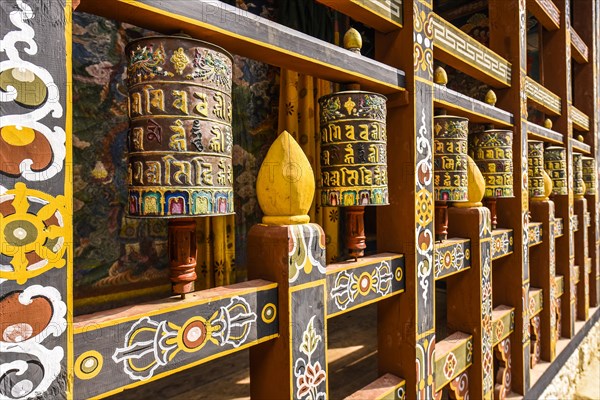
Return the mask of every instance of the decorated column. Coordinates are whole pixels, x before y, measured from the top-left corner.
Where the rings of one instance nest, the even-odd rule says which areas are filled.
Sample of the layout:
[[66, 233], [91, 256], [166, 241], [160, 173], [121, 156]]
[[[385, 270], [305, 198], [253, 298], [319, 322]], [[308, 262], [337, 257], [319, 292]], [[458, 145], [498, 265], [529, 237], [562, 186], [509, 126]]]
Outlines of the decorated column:
[[71, 298], [72, 280], [72, 182], [70, 85], [71, 65], [71, 3], [60, 1], [9, 0], [0, 2], [0, 286], [0, 399], [43, 398], [66, 398], [70, 390], [72, 350], [70, 346], [72, 306]]
[[[310, 223], [308, 213], [315, 191], [315, 182], [313, 172], [308, 160], [299, 146], [288, 132], [284, 130], [271, 146], [260, 169], [257, 180], [257, 193], [259, 204], [264, 214], [263, 223], [252, 227], [248, 236], [248, 279], [261, 278], [276, 282], [279, 286], [279, 338], [252, 348], [250, 352], [251, 394], [254, 399], [280, 399], [284, 398], [313, 399], [327, 398], [326, 323], [325, 252], [325, 235], [320, 225]], [[269, 315], [261, 315], [263, 319], [275, 318]]]

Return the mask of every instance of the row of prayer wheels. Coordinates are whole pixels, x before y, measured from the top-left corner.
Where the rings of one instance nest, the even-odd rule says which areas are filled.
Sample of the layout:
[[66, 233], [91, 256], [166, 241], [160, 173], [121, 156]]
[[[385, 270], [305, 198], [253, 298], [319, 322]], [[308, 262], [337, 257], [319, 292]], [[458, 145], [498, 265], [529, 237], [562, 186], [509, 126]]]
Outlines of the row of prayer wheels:
[[[127, 77], [130, 128], [128, 138], [128, 210], [130, 216], [169, 219], [169, 254], [173, 291], [183, 296], [194, 289], [196, 258], [195, 217], [234, 214], [232, 155], [233, 144], [232, 117], [232, 56], [224, 50], [211, 44], [179, 35], [147, 37], [130, 42], [126, 48], [128, 60]], [[347, 207], [347, 246], [351, 257], [362, 257], [366, 248], [363, 217], [365, 206], [388, 204], [386, 98], [380, 94], [357, 90], [348, 90], [320, 97], [320, 205], [332, 207]], [[478, 206], [482, 196], [486, 198], [495, 222], [495, 199], [513, 196], [512, 130], [492, 129], [469, 135], [467, 118], [442, 115], [434, 117], [434, 195], [436, 202], [436, 220], [447, 221], [447, 202]], [[306, 223], [315, 187], [310, 194], [294, 200], [288, 195], [287, 203], [281, 206], [282, 198], [273, 198], [268, 206], [259, 195], [259, 203], [265, 214], [264, 223]], [[543, 160], [554, 185], [553, 193], [562, 194], [566, 190], [565, 153], [563, 148], [552, 147], [545, 150]], [[530, 142], [530, 191], [532, 199], [543, 196], [542, 142]], [[575, 160], [576, 194], [595, 191], [593, 180], [594, 160], [577, 156]], [[295, 164], [283, 165], [277, 159], [281, 168], [282, 186], [298, 186], [299, 175], [312, 170], [309, 164], [306, 171], [297, 171]], [[346, 47], [360, 51], [358, 32], [351, 30], [347, 42], [357, 44]], [[442, 239], [447, 233], [443, 223], [435, 228]], [[479, 198], [473, 198], [472, 185], [481, 187]], [[291, 146], [288, 136], [280, 144]]]
[[[552, 185], [551, 195], [568, 195], [567, 172], [567, 155], [565, 147], [555, 146], [551, 146], [544, 149], [543, 142], [537, 141], [528, 141], [529, 191], [530, 198], [534, 200], [547, 198], [543, 193], [544, 181], [544, 174], [548, 175]], [[577, 197], [582, 197], [587, 194], [592, 195], [596, 194], [596, 164], [594, 158], [583, 156], [582, 154], [573, 152], [573, 194]]]

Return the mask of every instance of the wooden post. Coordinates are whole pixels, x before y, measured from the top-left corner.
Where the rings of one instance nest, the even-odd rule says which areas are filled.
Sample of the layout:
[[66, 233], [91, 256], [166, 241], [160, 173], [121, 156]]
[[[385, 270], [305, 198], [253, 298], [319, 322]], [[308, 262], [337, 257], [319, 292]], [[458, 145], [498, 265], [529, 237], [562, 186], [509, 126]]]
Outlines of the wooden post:
[[542, 289], [542, 310], [540, 314], [541, 320], [541, 339], [540, 343], [541, 359], [549, 361], [553, 361], [556, 355], [556, 315], [555, 311], [556, 303], [556, 290], [555, 281], [556, 271], [555, 260], [554, 203], [549, 200], [545, 201], [531, 201], [530, 206], [531, 217], [533, 221], [542, 222], [542, 243], [534, 247], [530, 250], [531, 272], [531, 286]]
[[[375, 41], [376, 59], [405, 71], [408, 105], [388, 109], [388, 149], [392, 149], [388, 158], [389, 195], [390, 205], [377, 209], [377, 243], [379, 252], [388, 251], [405, 254], [406, 263], [406, 289], [403, 295], [380, 302], [378, 308], [378, 347], [380, 375], [389, 372], [406, 380], [407, 399], [432, 399], [435, 393], [434, 377], [435, 320], [434, 315], [435, 296], [433, 250], [434, 246], [433, 161], [433, 93], [432, 2], [419, 0], [403, 1], [404, 28], [387, 34], [376, 33]], [[416, 58], [399, 56], [408, 48]]]
[[471, 334], [473, 338], [473, 363], [467, 371], [470, 386], [469, 391], [473, 398], [492, 399], [494, 392], [492, 314], [492, 270], [491, 247], [491, 225], [490, 212], [486, 207], [463, 208], [450, 207], [449, 212], [449, 232], [451, 237], [469, 238], [471, 242], [471, 269], [447, 278], [447, 310], [448, 330], [453, 331], [460, 331]]
[[[326, 270], [325, 235], [320, 225], [310, 223], [306, 213], [310, 208], [315, 188], [313, 172], [308, 160], [290, 134], [284, 131], [274, 142], [266, 156], [257, 178], [257, 192], [259, 203], [264, 213], [263, 224], [252, 226], [248, 236], [248, 279], [262, 278], [278, 283], [279, 319], [279, 338], [251, 348], [250, 353], [250, 381], [252, 397], [258, 399], [302, 398], [309, 393], [312, 398], [327, 398], [327, 372], [326, 299], [325, 274]], [[263, 319], [276, 317], [261, 315]]]
[[578, 229], [575, 233], [575, 265], [579, 266], [580, 272], [580, 276], [576, 291], [578, 300], [576, 313], [579, 320], [586, 320], [589, 316], [589, 282], [590, 274], [588, 270], [588, 259], [589, 255], [588, 236], [588, 230], [586, 225], [587, 201], [585, 198], [576, 198], [574, 201], [574, 213], [578, 218]]
[[528, 164], [527, 125], [527, 105], [524, 93], [524, 85], [527, 65], [526, 28], [526, 1], [489, 0], [490, 31], [490, 48], [506, 59], [511, 63], [511, 88], [497, 91], [497, 107], [513, 113], [514, 123], [513, 158], [514, 198], [497, 199], [497, 208], [498, 220], [502, 221], [502, 228], [512, 228], [514, 232], [514, 250], [513, 254], [503, 258], [494, 267], [494, 303], [507, 305], [515, 307], [515, 335], [511, 345], [513, 390], [522, 394], [526, 392], [530, 386], [529, 369], [530, 362], [529, 321], [527, 310], [529, 286], [528, 211], [528, 189], [527, 182]]
[[2, 62], [1, 143], [2, 162], [0, 166], [0, 254], [5, 265], [0, 269], [0, 369], [2, 373], [2, 398], [63, 398], [71, 396], [73, 379], [72, 318], [74, 312], [72, 299], [73, 243], [73, 207], [71, 75], [71, 45], [72, 3], [63, 1], [7, 0], [0, 7], [0, 58]]

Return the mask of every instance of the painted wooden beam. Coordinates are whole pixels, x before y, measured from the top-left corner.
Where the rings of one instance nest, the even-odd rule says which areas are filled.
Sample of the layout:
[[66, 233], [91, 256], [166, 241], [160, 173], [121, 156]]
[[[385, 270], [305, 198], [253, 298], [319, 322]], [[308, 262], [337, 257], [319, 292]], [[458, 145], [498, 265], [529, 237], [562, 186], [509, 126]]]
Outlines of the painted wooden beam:
[[527, 11], [531, 12], [536, 19], [541, 23], [543, 27], [550, 31], [558, 30], [560, 27], [560, 12], [558, 8], [554, 4], [552, 0], [527, 0]]
[[579, 229], [579, 218], [577, 214], [573, 214], [571, 218], [571, 224], [573, 232], [577, 232]]
[[435, 348], [435, 384], [436, 392], [439, 392], [446, 385], [469, 367], [472, 363], [473, 356], [472, 352], [473, 350], [472, 335], [460, 331], [452, 334], [446, 338], [436, 343]]
[[496, 53], [483, 45], [433, 12], [431, 21], [433, 30], [434, 57], [439, 60], [470, 75], [479, 80], [497, 88], [510, 87], [511, 83], [511, 64]]
[[492, 310], [493, 338], [493, 347], [497, 346], [500, 342], [510, 335], [514, 330], [514, 307], [510, 307], [505, 305], [499, 305]]
[[390, 253], [383, 253], [376, 255], [366, 256], [355, 261], [348, 261], [328, 265], [326, 269], [327, 281], [327, 319], [359, 308], [403, 292], [405, 287], [404, 256]]
[[543, 293], [542, 289], [538, 288], [531, 287], [529, 292], [528, 315], [530, 318], [540, 313], [542, 309], [543, 305], [542, 301]]
[[371, 27], [380, 32], [386, 33], [401, 28], [403, 23], [403, 4], [402, 0], [316, 0], [319, 2], [350, 17]]
[[556, 289], [556, 297], [561, 297], [564, 292], [564, 277], [561, 275], [556, 275], [555, 279]]
[[513, 118], [512, 114], [481, 101], [469, 97], [441, 85], [434, 84], [434, 103], [436, 107], [442, 108], [448, 110], [451, 114], [469, 118], [470, 122], [477, 123], [490, 123], [500, 127], [512, 127], [513, 122]]
[[584, 154], [589, 155], [591, 154], [591, 147], [585, 143], [582, 142], [578, 140], [571, 138], [570, 137], [570, 141], [574, 150], [578, 152], [580, 152]]
[[542, 235], [542, 223], [540, 222], [529, 222], [528, 230], [529, 246], [531, 247], [537, 245], [541, 243], [543, 238]]
[[382, 400], [404, 400], [406, 392], [405, 383], [403, 379], [399, 378], [392, 374], [387, 373], [365, 387], [345, 398], [345, 400], [361, 400], [365, 399]]
[[158, 0], [106, 0], [100, 1], [82, 0], [78, 10], [129, 23], [159, 32], [167, 34], [183, 31], [195, 38], [205, 40], [220, 46], [233, 53], [302, 73], [340, 83], [351, 82], [359, 83], [361, 88], [384, 94], [392, 94], [403, 90], [405, 73], [400, 70], [299, 32], [225, 3], [206, 0], [189, 1], [185, 0], [164, 1]]
[[159, 379], [177, 372], [272, 339], [278, 336], [278, 313], [277, 284], [262, 279], [191, 293], [183, 300], [178, 297], [76, 317], [74, 323], [74, 398], [105, 397]]
[[525, 85], [525, 90], [528, 100], [531, 100], [533, 106], [548, 114], [555, 116], [561, 115], [561, 98], [531, 78], [526, 76]]
[[527, 122], [527, 128], [528, 138], [532, 139], [541, 140], [556, 144], [563, 144], [563, 135], [559, 133], [536, 124], [531, 122]]
[[435, 280], [442, 279], [468, 269], [471, 267], [470, 239], [451, 238], [442, 242], [436, 242], [434, 246], [434, 256]]
[[512, 253], [514, 249], [514, 233], [512, 229], [496, 229], [492, 231], [491, 250], [492, 260], [496, 260], [508, 255]]
[[590, 120], [588, 116], [574, 106], [570, 106], [570, 110], [571, 118], [573, 121], [574, 129], [581, 131], [588, 132], [590, 129]]
[[564, 235], [564, 229], [563, 218], [555, 218], [555, 238], [560, 237]]
[[572, 26], [570, 29], [572, 51], [572, 55], [575, 60], [579, 63], [583, 64], [588, 62], [588, 48], [584, 41], [578, 34]]

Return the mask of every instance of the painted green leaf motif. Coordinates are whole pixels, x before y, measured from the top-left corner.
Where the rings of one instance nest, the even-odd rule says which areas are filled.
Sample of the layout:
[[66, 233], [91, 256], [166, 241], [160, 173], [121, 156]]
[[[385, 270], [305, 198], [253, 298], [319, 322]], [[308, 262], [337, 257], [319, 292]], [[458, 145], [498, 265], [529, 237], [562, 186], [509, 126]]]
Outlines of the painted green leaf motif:
[[308, 324], [306, 329], [303, 334], [303, 339], [302, 343], [300, 347], [300, 351], [310, 357], [315, 350], [318, 343], [321, 339], [321, 336], [317, 334], [314, 328], [314, 323], [315, 315], [310, 320]]

